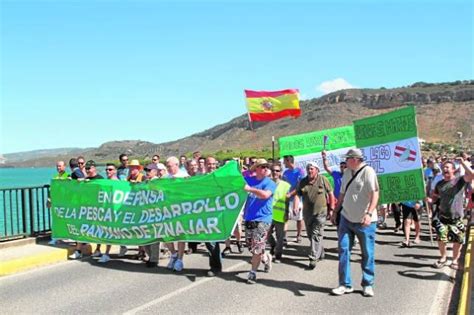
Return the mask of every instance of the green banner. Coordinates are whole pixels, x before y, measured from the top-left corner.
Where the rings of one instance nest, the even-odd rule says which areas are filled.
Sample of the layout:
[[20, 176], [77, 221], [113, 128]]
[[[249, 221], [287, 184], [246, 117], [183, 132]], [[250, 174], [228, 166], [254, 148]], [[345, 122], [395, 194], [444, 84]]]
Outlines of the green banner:
[[394, 142], [394, 141], [408, 138], [417, 137], [417, 131], [415, 107], [413, 106], [408, 106], [408, 107], [383, 114], [354, 121], [354, 127], [356, 143], [359, 148], [370, 146], [382, 143]]
[[423, 176], [422, 171], [421, 152], [417, 135], [416, 114], [414, 106], [404, 108], [380, 115], [354, 121], [355, 136], [357, 147], [362, 150], [366, 163], [375, 169], [378, 176], [380, 187], [380, 196], [379, 203], [389, 203], [423, 199], [425, 195]]
[[158, 179], [144, 183], [134, 184], [122, 181], [110, 180], [76, 181], [53, 180], [51, 186], [53, 230], [53, 238], [74, 240], [84, 242], [127, 245], [145, 245], [160, 241], [223, 241], [231, 235], [247, 196], [244, 189], [245, 182], [239, 170], [236, 162], [232, 161], [211, 174], [181, 179]]
[[355, 146], [354, 133], [354, 127], [352, 125], [336, 128], [323, 130], [307, 133], [284, 137], [278, 139], [280, 151], [280, 156], [289, 155], [297, 156], [320, 152], [323, 150], [323, 142], [324, 136], [328, 136], [328, 140], [326, 148], [327, 151]]

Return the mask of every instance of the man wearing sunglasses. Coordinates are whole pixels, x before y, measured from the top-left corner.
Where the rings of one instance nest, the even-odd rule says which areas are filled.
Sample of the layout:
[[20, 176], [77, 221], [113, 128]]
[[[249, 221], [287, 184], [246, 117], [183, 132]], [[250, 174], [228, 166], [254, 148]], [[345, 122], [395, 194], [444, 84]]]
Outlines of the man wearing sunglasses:
[[[85, 171], [86, 169], [87, 176], [86, 180], [90, 180], [103, 179], [103, 177], [99, 174], [97, 174], [96, 165], [96, 164], [93, 160], [89, 160], [85, 165]], [[82, 258], [83, 254], [82, 253], [83, 248], [88, 244], [86, 243], [76, 243], [76, 248], [73, 254], [69, 256], [69, 258], [74, 259], [78, 259]]]
[[152, 163], [155, 163], [153, 164], [158, 165], [159, 162], [160, 164], [160, 156], [156, 154], [154, 155], [153, 155], [152, 159]]
[[85, 167], [85, 158], [83, 156], [79, 156], [77, 159], [78, 164], [79, 168], [83, 174], [87, 177], [87, 173]]
[[127, 155], [125, 154], [120, 154], [119, 159], [119, 160], [121, 164], [118, 168], [117, 171], [117, 175], [120, 180], [127, 180], [129, 174], [128, 163], [129, 160]]
[[69, 166], [71, 170], [71, 179], [76, 180], [84, 180], [86, 176], [84, 172], [83, 174], [78, 165], [78, 162], [76, 158], [71, 158], [69, 162]]
[[[111, 260], [110, 259], [110, 255], [111, 245], [106, 245], [106, 251], [103, 255], [101, 252], [101, 244], [97, 244], [96, 249], [92, 255], [92, 257], [99, 257], [101, 258], [97, 261], [100, 263], [106, 263]], [[107, 179], [112, 180], [119, 180], [116, 174], [116, 168], [115, 164], [111, 163], [107, 163], [105, 168], [106, 174]]]
[[[146, 267], [149, 268], [157, 267], [159, 258], [160, 248], [160, 243], [159, 241], [152, 244], [147, 245], [143, 246], [144, 250], [148, 257], [148, 259], [146, 262]], [[156, 164], [152, 162], [145, 167], [146, 181], [149, 182], [159, 179], [158, 174], [158, 168]]]
[[251, 270], [248, 275], [247, 283], [252, 284], [256, 283], [256, 273], [260, 263], [264, 263], [264, 272], [270, 272], [272, 259], [270, 254], [265, 252], [265, 248], [268, 232], [272, 221], [273, 195], [277, 186], [270, 178], [266, 176], [269, 165], [265, 159], [257, 159], [250, 169], [256, 176], [245, 177], [247, 184], [244, 186], [244, 190], [249, 193], [244, 209], [244, 218], [246, 226], [246, 237], [248, 248], [252, 254], [251, 265]]
[[85, 169], [87, 174], [87, 178], [85, 179], [89, 180], [104, 179], [102, 178], [104, 177], [97, 173], [96, 164], [93, 160], [90, 160], [86, 162]]
[[332, 217], [332, 220], [335, 225], [337, 212], [341, 210], [340, 220], [338, 228], [339, 266], [339, 286], [331, 291], [335, 295], [340, 295], [353, 292], [351, 275], [350, 260], [352, 245], [355, 236], [359, 239], [362, 255], [361, 265], [362, 269], [362, 277], [363, 295], [367, 297], [374, 297], [374, 292], [373, 288], [375, 272], [375, 237], [377, 217], [377, 213], [376, 209], [379, 197], [379, 186], [375, 170], [364, 162], [364, 157], [361, 149], [350, 149], [346, 155], [346, 159], [348, 170], [345, 171], [342, 180], [341, 189], [337, 205]]
[[106, 170], [105, 168], [107, 179], [114, 180], [118, 180], [117, 174], [117, 170], [115, 164], [111, 163], [107, 163], [106, 166]]
[[306, 165], [307, 176], [300, 181], [296, 189], [295, 203], [299, 203], [302, 196], [303, 210], [303, 216], [309, 241], [310, 241], [309, 268], [315, 269], [317, 261], [324, 259], [323, 235], [324, 229], [326, 223], [328, 211], [332, 211], [335, 203], [332, 188], [327, 178], [319, 174], [319, 167], [316, 163], [311, 161]]
[[289, 220], [293, 220], [296, 221], [297, 232], [296, 241], [297, 243], [301, 243], [302, 239], [302, 232], [304, 223], [303, 220], [302, 210], [301, 203], [298, 207], [294, 202], [294, 197], [296, 193], [296, 188], [299, 181], [303, 178], [304, 174], [303, 170], [298, 167], [296, 167], [295, 163], [294, 156], [290, 155], [285, 155], [283, 161], [286, 169], [283, 174], [282, 179], [291, 184], [291, 191], [288, 195], [290, 199], [289, 209]]
[[[284, 241], [286, 234], [285, 226], [288, 219], [288, 210], [289, 200], [287, 196], [291, 188], [291, 185], [285, 181], [281, 180], [282, 172], [280, 165], [273, 165], [271, 168], [272, 178], [277, 186], [273, 198], [273, 203], [272, 224], [269, 233], [269, 242], [271, 246], [270, 254], [275, 256], [274, 263], [280, 263], [283, 251]], [[275, 231], [276, 239], [273, 235], [273, 231]]]

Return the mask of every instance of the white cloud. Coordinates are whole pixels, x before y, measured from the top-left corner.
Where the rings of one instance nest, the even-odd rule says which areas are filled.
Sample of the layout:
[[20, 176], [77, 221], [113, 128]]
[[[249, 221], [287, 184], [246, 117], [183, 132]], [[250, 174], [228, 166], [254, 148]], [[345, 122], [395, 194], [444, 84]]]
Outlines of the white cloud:
[[301, 94], [300, 92], [299, 99], [302, 100], [307, 100], [310, 98], [305, 94]]
[[323, 93], [323, 94], [327, 94], [333, 92], [344, 89], [347, 89], [356, 88], [356, 87], [352, 85], [344, 79], [342, 78], [338, 78], [333, 80], [322, 82], [318, 87], [317, 85], [316, 90]]

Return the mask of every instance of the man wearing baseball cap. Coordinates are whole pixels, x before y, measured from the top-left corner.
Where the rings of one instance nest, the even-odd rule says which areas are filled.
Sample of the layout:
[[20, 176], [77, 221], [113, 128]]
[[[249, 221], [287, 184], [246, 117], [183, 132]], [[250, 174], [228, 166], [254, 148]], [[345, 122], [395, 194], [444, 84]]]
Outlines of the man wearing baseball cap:
[[350, 149], [346, 155], [346, 161], [348, 169], [344, 173], [342, 180], [340, 195], [334, 212], [332, 218], [334, 224], [336, 220], [337, 212], [341, 211], [340, 220], [338, 228], [339, 266], [339, 286], [331, 291], [335, 295], [340, 295], [353, 292], [350, 265], [350, 260], [352, 244], [355, 236], [359, 239], [362, 255], [361, 266], [362, 264], [362, 277], [363, 295], [367, 297], [375, 296], [373, 290], [375, 270], [375, 259], [374, 255], [377, 214], [376, 209], [379, 196], [379, 187], [375, 170], [365, 163], [363, 154], [360, 149]]
[[[148, 259], [146, 262], [146, 266], [149, 268], [157, 267], [158, 265], [160, 249], [160, 241], [143, 246], [144, 250], [148, 257]], [[146, 179], [149, 182], [159, 179], [158, 174], [158, 169], [157, 164], [152, 162], [145, 167]]]
[[245, 177], [247, 183], [244, 188], [249, 194], [244, 209], [244, 218], [246, 226], [246, 237], [249, 250], [252, 254], [251, 265], [251, 270], [248, 275], [247, 283], [252, 284], [256, 283], [256, 272], [261, 262], [265, 267], [264, 271], [268, 273], [271, 269], [271, 255], [265, 252], [265, 247], [268, 233], [272, 220], [272, 211], [273, 195], [277, 186], [270, 178], [266, 176], [269, 165], [265, 159], [258, 159], [251, 167], [250, 171], [255, 172], [255, 176]]

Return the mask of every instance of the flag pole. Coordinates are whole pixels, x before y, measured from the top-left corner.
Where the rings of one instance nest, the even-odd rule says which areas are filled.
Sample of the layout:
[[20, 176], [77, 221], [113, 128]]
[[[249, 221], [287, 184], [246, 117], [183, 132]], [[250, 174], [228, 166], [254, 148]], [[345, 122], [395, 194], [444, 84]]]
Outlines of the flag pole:
[[426, 205], [428, 214], [428, 222], [430, 238], [431, 245], [434, 245], [433, 239], [432, 226], [432, 210], [428, 201], [426, 201]]
[[[245, 109], [246, 107], [249, 123], [249, 127], [251, 131], [253, 131], [253, 127], [251, 118], [249, 110], [247, 104], [245, 104]], [[246, 90], [244, 90], [244, 100], [246, 100], [247, 99]]]
[[272, 136], [272, 159], [274, 163], [275, 161], [275, 138], [276, 137]]

